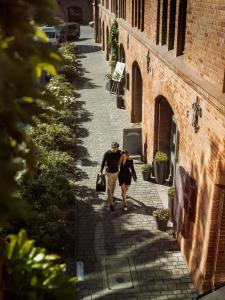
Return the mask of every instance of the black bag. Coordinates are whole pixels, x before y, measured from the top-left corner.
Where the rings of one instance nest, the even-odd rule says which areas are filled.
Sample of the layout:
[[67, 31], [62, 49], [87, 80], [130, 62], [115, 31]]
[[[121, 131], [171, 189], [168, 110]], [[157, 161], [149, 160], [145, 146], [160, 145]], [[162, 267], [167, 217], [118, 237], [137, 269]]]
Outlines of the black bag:
[[105, 174], [99, 174], [97, 175], [96, 186], [96, 191], [101, 192], [105, 192], [106, 190], [106, 181]]

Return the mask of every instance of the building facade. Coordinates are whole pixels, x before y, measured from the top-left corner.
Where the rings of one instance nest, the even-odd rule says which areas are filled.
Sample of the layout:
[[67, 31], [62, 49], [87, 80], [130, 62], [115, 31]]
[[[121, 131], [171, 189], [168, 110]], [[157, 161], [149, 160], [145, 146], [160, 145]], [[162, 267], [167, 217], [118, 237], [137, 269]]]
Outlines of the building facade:
[[201, 292], [218, 284], [225, 281], [225, 70], [225, 58], [224, 54], [225, 34], [225, 24], [224, 20], [225, 10], [224, 0], [189, 0], [102, 0], [94, 1], [95, 33], [96, 42], [100, 42], [106, 55], [106, 59], [110, 60], [110, 51], [108, 45], [110, 30], [115, 17], [119, 25], [119, 60], [125, 62], [125, 91], [124, 95], [126, 106], [131, 122], [141, 124], [143, 145], [142, 150], [143, 157], [149, 162], [153, 161], [155, 153], [159, 150], [167, 153], [169, 158], [169, 167], [168, 176], [174, 179], [177, 167], [181, 165], [197, 184], [197, 190], [194, 217], [188, 221], [187, 231], [177, 235], [181, 250], [185, 258], [197, 290]]
[[92, 0], [58, 0], [58, 3], [61, 9], [63, 19], [68, 22], [78, 22], [82, 24], [87, 24], [91, 21], [93, 21], [93, 17]]

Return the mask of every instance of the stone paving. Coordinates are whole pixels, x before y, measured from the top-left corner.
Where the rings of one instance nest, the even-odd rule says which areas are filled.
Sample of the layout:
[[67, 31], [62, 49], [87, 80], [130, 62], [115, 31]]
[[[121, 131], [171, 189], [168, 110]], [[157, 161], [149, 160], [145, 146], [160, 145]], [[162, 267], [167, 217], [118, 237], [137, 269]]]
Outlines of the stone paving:
[[180, 252], [176, 241], [170, 238], [166, 232], [158, 231], [152, 212], [157, 208], [163, 208], [155, 184], [141, 180], [140, 165], [135, 164], [138, 177], [137, 183], [133, 182], [130, 188], [128, 202], [129, 207], [127, 213], [121, 212], [120, 191], [118, 185], [116, 191], [116, 210], [114, 214], [110, 213], [105, 194], [95, 192], [96, 175], [99, 171], [103, 153], [109, 149], [112, 141], [117, 141], [122, 145], [123, 128], [131, 127], [126, 110], [116, 109], [115, 96], [106, 91], [104, 76], [109, 70], [103, 53], [98, 45], [94, 43], [92, 29], [87, 27], [81, 27], [81, 38], [77, 45], [81, 67], [82, 75], [75, 85], [76, 89], [80, 96], [77, 102], [78, 109], [77, 118], [77, 159], [82, 161], [76, 185], [76, 200], [77, 242], [75, 246], [76, 260], [84, 261], [85, 280], [78, 283], [78, 299], [88, 300], [93, 299], [122, 299], [137, 300], [154, 299], [158, 300], [171, 299], [192, 299], [195, 293], [185, 262]]

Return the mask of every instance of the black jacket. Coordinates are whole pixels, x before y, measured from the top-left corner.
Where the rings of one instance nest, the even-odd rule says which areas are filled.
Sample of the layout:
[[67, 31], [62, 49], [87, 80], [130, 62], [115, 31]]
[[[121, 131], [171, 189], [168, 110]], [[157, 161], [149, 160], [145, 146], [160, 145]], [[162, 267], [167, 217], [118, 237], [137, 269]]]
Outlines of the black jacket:
[[121, 186], [124, 182], [126, 185], [130, 185], [131, 183], [131, 178], [134, 177], [132, 178], [136, 181], [137, 178], [132, 159], [127, 159], [125, 163], [121, 162], [120, 167], [119, 176], [118, 174], [119, 183]]
[[119, 150], [115, 153], [110, 150], [106, 152], [104, 154], [101, 166], [101, 172], [102, 172], [106, 164], [106, 171], [109, 173], [114, 173], [118, 172], [118, 168], [119, 162], [121, 155], [121, 151]]

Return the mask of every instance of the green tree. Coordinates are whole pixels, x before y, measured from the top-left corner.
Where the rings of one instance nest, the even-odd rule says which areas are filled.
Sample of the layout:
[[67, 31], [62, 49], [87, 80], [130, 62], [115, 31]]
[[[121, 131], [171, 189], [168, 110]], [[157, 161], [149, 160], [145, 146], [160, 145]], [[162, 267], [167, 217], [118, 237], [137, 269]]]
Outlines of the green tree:
[[22, 205], [21, 201], [17, 196], [17, 185], [15, 177], [19, 170], [25, 167], [31, 170], [33, 165], [34, 157], [32, 149], [32, 144], [25, 130], [28, 125], [35, 125], [33, 121], [34, 115], [37, 119], [44, 112], [40, 102], [46, 102], [52, 105], [56, 105], [55, 100], [42, 84], [39, 80], [42, 70], [44, 70], [54, 75], [56, 73], [55, 68], [60, 62], [61, 58], [55, 51], [53, 47], [46, 42], [46, 37], [40, 30], [38, 26], [42, 24], [53, 22], [53, 17], [57, 12], [56, 0], [1, 0], [0, 4], [0, 107], [0, 188], [1, 192], [0, 205], [0, 220], [3, 221], [14, 212], [18, 213], [18, 208]]
[[[54, 17], [57, 13], [57, 2], [53, 0], [0, 0], [0, 131], [0, 189], [1, 193], [0, 202], [0, 221], [2, 225], [23, 211], [25, 205], [19, 196], [16, 178], [19, 171], [26, 169], [29, 175], [35, 166], [35, 153], [31, 138], [29, 137], [27, 127], [36, 125], [49, 111], [49, 107], [60, 107], [55, 98], [47, 88], [42, 84], [40, 79], [43, 71], [56, 75], [56, 69], [61, 63], [61, 56], [56, 52], [54, 47], [49, 44], [45, 35], [39, 28], [42, 24], [54, 24]], [[54, 264], [46, 253], [44, 249], [33, 247], [33, 242], [27, 239], [25, 232], [21, 231], [17, 236], [11, 236], [7, 239], [0, 240], [0, 299], [3, 299], [3, 287], [6, 291], [5, 295], [6, 299], [63, 299], [71, 299], [72, 291], [74, 280], [64, 276], [65, 266]], [[14, 296], [20, 291], [20, 296]], [[31, 256], [36, 252], [37, 256]], [[5, 271], [3, 274], [3, 266]]]

